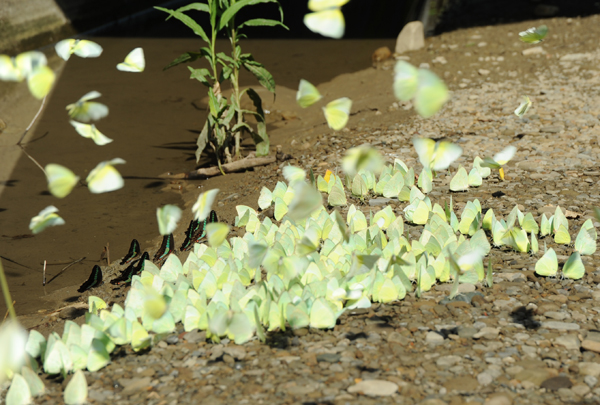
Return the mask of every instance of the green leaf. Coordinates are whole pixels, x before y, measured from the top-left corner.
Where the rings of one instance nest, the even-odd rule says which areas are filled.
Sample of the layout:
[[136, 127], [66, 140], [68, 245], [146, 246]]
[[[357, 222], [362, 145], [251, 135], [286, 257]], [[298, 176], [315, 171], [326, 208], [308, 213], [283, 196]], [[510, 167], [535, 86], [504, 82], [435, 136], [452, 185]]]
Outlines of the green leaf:
[[249, 20], [241, 24], [237, 27], [238, 30], [245, 26], [281, 26], [287, 30], [289, 30], [289, 28], [281, 22], [275, 20], [259, 18], [255, 19]]
[[196, 156], [196, 162], [198, 163], [201, 155], [206, 146], [208, 142], [209, 122], [208, 120], [207, 120], [202, 130], [197, 139], [197, 149], [195, 154]]
[[238, 1], [222, 13], [219, 23], [218, 31], [219, 30], [223, 29], [236, 14], [244, 7], [249, 5], [253, 5], [263, 3], [278, 3], [278, 0], [242, 0]]
[[[226, 61], [232, 64], [236, 65], [239, 62], [237, 62], [231, 57], [222, 52], [218, 52], [216, 56], [220, 59], [224, 61]], [[225, 65], [224, 62], [223, 65]]]
[[190, 10], [194, 10], [203, 11], [209, 13], [210, 13], [210, 11], [208, 5], [204, 3], [191, 3], [191, 4], [181, 7], [176, 10], [178, 12], [184, 12]]
[[270, 144], [269, 137], [266, 130], [266, 125], [264, 117], [264, 112], [262, 108], [262, 101], [259, 95], [253, 89], [249, 88], [247, 91], [248, 95], [253, 102], [258, 114], [256, 115], [257, 125], [257, 132], [252, 131], [251, 133], [256, 146], [256, 156], [266, 156], [269, 154], [269, 150]]
[[212, 86], [206, 77], [208, 76], [210, 79], [214, 81], [214, 79], [208, 69], [203, 68], [199, 69], [195, 69], [190, 66], [187, 66], [191, 73], [190, 78], [191, 79], [195, 79], [199, 81], [204, 85], [210, 88], [212, 87]]
[[205, 42], [210, 43], [210, 41], [205, 32], [199, 24], [195, 22], [192, 18], [181, 12], [167, 9], [160, 7], [155, 7], [155, 9], [165, 12], [169, 14], [182, 22], [191, 29], [192, 29], [194, 33], [202, 38]]
[[255, 75], [261, 85], [271, 92], [275, 94], [275, 82], [272, 76], [260, 63], [253, 61], [247, 60], [243, 60], [243, 66], [249, 71]]
[[170, 64], [163, 68], [163, 71], [180, 64], [185, 63], [192, 62], [198, 59], [203, 55], [202, 53], [194, 52], [186, 52], [178, 57], [170, 63]]
[[238, 123], [232, 127], [231, 132], [234, 133], [239, 131], [243, 128], [247, 130], [247, 131], [251, 133], [252, 132], [252, 128], [245, 122], [240, 122]]

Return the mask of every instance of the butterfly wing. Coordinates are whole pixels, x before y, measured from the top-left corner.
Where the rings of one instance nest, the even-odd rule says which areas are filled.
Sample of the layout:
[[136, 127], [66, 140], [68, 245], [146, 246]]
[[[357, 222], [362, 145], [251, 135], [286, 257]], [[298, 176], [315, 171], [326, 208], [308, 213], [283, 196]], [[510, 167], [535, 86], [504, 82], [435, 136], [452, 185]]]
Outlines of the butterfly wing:
[[565, 277], [575, 280], [581, 279], [585, 274], [585, 268], [581, 259], [579, 252], [574, 252], [569, 258], [563, 267], [563, 273]]
[[554, 250], [551, 248], [546, 251], [546, 252], [538, 261], [535, 266], [535, 272], [540, 275], [545, 276], [553, 276], [557, 273], [558, 267], [557, 255]]
[[345, 21], [342, 13], [339, 8], [333, 8], [306, 14], [304, 18], [304, 23], [311, 31], [327, 37], [338, 39], [343, 37], [345, 30]]
[[340, 7], [344, 5], [351, 0], [309, 0], [308, 4], [308, 8], [312, 11], [320, 11], [332, 8]]
[[89, 174], [86, 179], [90, 192], [95, 193], [103, 193], [117, 190], [123, 187], [124, 181], [119, 172], [114, 168], [113, 164], [124, 164], [125, 160], [118, 158], [112, 159], [114, 160], [102, 162], [95, 167]]
[[75, 175], [72, 171], [65, 167], [57, 164], [48, 164], [45, 168], [46, 175], [47, 177], [49, 190], [56, 198], [64, 198], [70, 193], [79, 180], [79, 177]]
[[515, 154], [517, 149], [514, 145], [509, 145], [504, 149], [500, 152], [495, 155], [493, 160], [498, 164], [501, 166], [503, 166], [514, 157]]
[[143, 50], [140, 46], [131, 51], [125, 58], [124, 62], [118, 64], [117, 67], [118, 70], [128, 72], [143, 72], [145, 68], [145, 59]]
[[418, 86], [418, 69], [407, 62], [401, 60], [396, 63], [393, 87], [395, 96], [400, 100], [405, 102], [411, 100], [416, 94]]
[[418, 74], [418, 85], [414, 101], [415, 110], [424, 118], [429, 118], [438, 112], [446, 101], [449, 99], [449, 94], [447, 86], [445, 84], [439, 77], [429, 70], [425, 69], [419, 69]]
[[449, 165], [461, 156], [463, 151], [461, 147], [457, 145], [447, 141], [442, 141], [435, 145], [434, 151], [434, 155], [431, 164], [431, 170], [435, 171], [439, 171], [447, 169]]
[[345, 127], [348, 121], [352, 102], [349, 98], [345, 97], [333, 101], [327, 104], [323, 109], [325, 117], [327, 121], [329, 127], [335, 130], [340, 130]]
[[72, 49], [73, 45], [76, 41], [75, 39], [64, 39], [66, 40], [59, 41], [55, 46], [55, 50], [58, 56], [62, 58], [63, 60], [67, 61], [70, 57], [72, 53]]
[[96, 57], [100, 56], [104, 49], [98, 44], [92, 41], [86, 40], [79, 40], [75, 42], [72, 48], [72, 53], [80, 57], [85, 58], [89, 58]]
[[418, 155], [420, 163], [426, 168], [430, 168], [434, 157], [435, 146], [435, 141], [431, 139], [425, 138], [419, 138], [415, 137], [413, 140], [413, 144]]
[[527, 96], [523, 96], [523, 100], [519, 106], [514, 112], [514, 114], [520, 118], [521, 117], [528, 111], [532, 104], [530, 98]]
[[27, 83], [29, 90], [32, 95], [38, 99], [43, 99], [50, 91], [55, 80], [55, 75], [53, 71], [47, 66], [42, 66], [35, 69], [28, 77]]
[[301, 79], [296, 97], [297, 103], [303, 108], [309, 107], [318, 101], [323, 97], [319, 92], [316, 87], [309, 82], [303, 79]]

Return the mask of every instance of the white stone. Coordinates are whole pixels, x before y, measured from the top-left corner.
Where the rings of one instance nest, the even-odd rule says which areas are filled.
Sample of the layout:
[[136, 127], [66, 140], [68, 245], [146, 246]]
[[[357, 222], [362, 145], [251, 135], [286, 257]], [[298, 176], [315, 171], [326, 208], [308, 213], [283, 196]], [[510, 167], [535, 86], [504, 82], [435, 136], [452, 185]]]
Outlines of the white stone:
[[579, 324], [563, 322], [555, 321], [548, 321], [541, 324], [542, 328], [560, 330], [579, 330], [580, 328]]
[[592, 362], [580, 362], [582, 363], [578, 363], [579, 371], [580, 374], [585, 375], [596, 377], [600, 376], [600, 364]]
[[573, 334], [568, 334], [557, 337], [554, 341], [554, 345], [557, 346], [562, 346], [567, 349], [570, 350], [579, 350], [581, 345], [581, 343], [577, 336]]
[[360, 393], [364, 395], [371, 396], [390, 396], [397, 392], [398, 385], [389, 381], [381, 380], [367, 380], [351, 386], [347, 389], [348, 393]]
[[593, 55], [590, 53], [572, 53], [574, 54], [569, 54], [563, 55], [560, 59], [560, 61], [565, 61], [584, 60], [589, 60], [593, 59]]
[[544, 54], [545, 52], [541, 46], [538, 46], [534, 47], [528, 48], [522, 51], [522, 55], [526, 56], [529, 55], [540, 54]]
[[426, 343], [435, 344], [440, 344], [444, 342], [444, 337], [442, 336], [438, 333], [432, 331], [428, 331], [425, 338]]
[[421, 21], [414, 21], [405, 25], [398, 36], [395, 49], [395, 53], [401, 54], [408, 51], [420, 49], [424, 47], [424, 30], [423, 25]]
[[493, 382], [493, 377], [487, 372], [482, 372], [478, 374], [477, 379], [479, 384], [485, 386], [486, 386]]

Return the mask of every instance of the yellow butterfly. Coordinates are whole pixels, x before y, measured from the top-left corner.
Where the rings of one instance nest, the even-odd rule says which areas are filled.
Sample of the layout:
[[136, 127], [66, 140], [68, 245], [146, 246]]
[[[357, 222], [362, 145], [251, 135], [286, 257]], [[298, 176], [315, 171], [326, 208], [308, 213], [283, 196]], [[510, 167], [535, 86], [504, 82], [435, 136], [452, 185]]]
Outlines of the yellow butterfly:
[[143, 49], [139, 47], [133, 50], [128, 54], [123, 62], [118, 64], [117, 67], [118, 70], [128, 72], [143, 72], [145, 68], [145, 61]]
[[347, 3], [350, 0], [310, 0], [308, 4], [309, 9], [314, 12], [305, 15], [304, 20], [304, 24], [312, 31], [321, 35], [337, 39], [342, 38], [345, 30], [345, 22], [340, 7]]
[[309, 107], [318, 101], [323, 97], [319, 92], [316, 87], [309, 82], [301, 78], [298, 91], [296, 96], [296, 100], [299, 105], [303, 108]]
[[98, 44], [92, 41], [76, 39], [66, 39], [56, 43], [55, 48], [56, 52], [60, 57], [66, 61], [69, 59], [71, 54], [74, 54], [83, 58], [99, 57], [104, 49]]
[[36, 98], [41, 99], [45, 97], [50, 91], [55, 80], [55, 74], [47, 65], [47, 60], [44, 54], [38, 51], [30, 51], [19, 54], [16, 58], [12, 58], [6, 55], [0, 55], [0, 80], [20, 82], [27, 79], [28, 86], [31, 93]]
[[323, 109], [325, 117], [327, 121], [329, 127], [335, 130], [340, 130], [345, 127], [348, 121], [351, 108], [352, 102], [349, 98], [345, 97], [333, 101], [327, 104]]

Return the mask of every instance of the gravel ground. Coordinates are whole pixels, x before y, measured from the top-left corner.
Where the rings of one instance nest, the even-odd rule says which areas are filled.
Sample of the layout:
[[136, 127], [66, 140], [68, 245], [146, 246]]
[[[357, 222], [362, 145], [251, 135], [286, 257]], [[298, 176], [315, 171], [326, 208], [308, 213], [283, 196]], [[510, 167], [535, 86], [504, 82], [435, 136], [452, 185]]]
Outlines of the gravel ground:
[[[403, 301], [344, 313], [333, 331], [305, 329], [270, 334], [266, 345], [254, 340], [240, 346], [224, 340], [219, 345], [206, 342], [204, 333], [178, 331], [141, 355], [124, 346], [114, 352], [112, 364], [96, 373], [86, 373], [91, 403], [135, 404], [220, 403], [261, 404], [467, 404], [551, 404], [600, 402], [600, 288], [600, 252], [583, 258], [587, 273], [581, 281], [537, 277], [533, 271], [538, 257], [494, 248], [491, 254], [494, 272], [494, 287], [461, 284], [461, 299], [447, 302], [450, 285], [438, 285], [418, 299], [409, 293]], [[598, 94], [600, 49], [597, 45], [599, 15], [580, 19], [560, 19], [460, 30], [427, 40], [426, 49], [409, 55], [413, 64], [427, 63], [451, 86], [452, 98], [441, 113], [426, 121], [413, 115], [398, 124], [397, 113], [411, 107], [393, 102], [388, 93], [380, 95], [387, 107], [365, 117], [354, 117], [349, 128], [334, 135], [311, 132], [288, 141], [300, 164], [321, 173], [335, 164], [347, 148], [365, 143], [378, 147], [390, 161], [399, 156], [410, 166], [418, 166], [410, 140], [413, 136], [446, 137], [462, 146], [465, 154], [450, 168], [453, 175], [459, 163], [469, 168], [474, 156], [491, 156], [510, 143], [519, 149], [508, 167], [504, 183], [494, 175], [480, 187], [460, 194], [448, 192], [449, 176], [439, 176], [430, 195], [433, 201], [443, 203], [451, 194], [458, 213], [467, 201], [478, 198], [484, 208], [492, 208], [497, 216], [506, 216], [517, 203], [523, 212], [532, 212], [537, 219], [542, 212], [553, 212], [557, 205], [572, 211], [570, 233], [574, 237], [595, 206], [600, 206], [600, 170], [596, 162], [600, 151], [600, 98]], [[517, 32], [543, 22], [551, 30], [539, 53], [521, 54], [534, 47], [519, 44]], [[67, 381], [46, 378], [47, 393], [37, 403], [56, 404]], [[390, 71], [362, 72], [344, 76], [343, 80], [389, 80]], [[256, 170], [264, 185], [271, 188], [282, 177], [275, 166]], [[525, 93], [530, 96], [534, 106], [521, 120], [512, 113]], [[539, 242], [555, 249], [562, 264], [574, 248], [557, 245], [548, 237]], [[359, 208], [366, 212], [381, 209], [366, 202]], [[422, 227], [410, 227], [411, 237], [419, 236]], [[391, 201], [398, 215], [405, 204]], [[102, 296], [108, 289], [91, 293]], [[499, 190], [505, 195], [493, 197]]]

